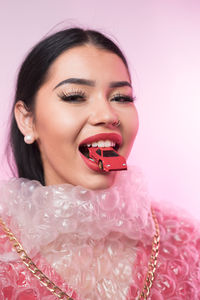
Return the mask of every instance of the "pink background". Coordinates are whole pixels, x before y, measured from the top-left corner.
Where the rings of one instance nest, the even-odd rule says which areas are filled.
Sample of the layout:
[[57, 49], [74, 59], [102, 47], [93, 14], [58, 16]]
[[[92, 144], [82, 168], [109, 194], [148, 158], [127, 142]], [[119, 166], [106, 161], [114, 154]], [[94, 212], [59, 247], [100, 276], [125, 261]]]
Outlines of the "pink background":
[[[18, 68], [25, 54], [31, 47], [57, 24], [55, 30], [78, 25], [98, 29], [115, 38], [127, 56], [132, 74], [137, 97], [136, 105], [139, 113], [140, 123], [139, 131], [129, 162], [140, 166], [146, 177], [151, 194], [157, 200], [161, 201], [165, 200], [186, 208], [190, 212], [197, 217], [200, 218], [200, 98], [200, 0], [186, 0], [156, 0], [99, 1], [89, 0], [80, 1], [54, 0], [38, 0], [30, 1], [24, 0], [10, 1], [0, 1], [0, 42], [1, 46], [0, 65], [1, 98], [0, 105], [0, 140], [2, 153], [6, 138], [7, 117], [14, 92], [14, 84]], [[8, 176], [5, 158], [2, 154], [0, 178], [2, 179]]]

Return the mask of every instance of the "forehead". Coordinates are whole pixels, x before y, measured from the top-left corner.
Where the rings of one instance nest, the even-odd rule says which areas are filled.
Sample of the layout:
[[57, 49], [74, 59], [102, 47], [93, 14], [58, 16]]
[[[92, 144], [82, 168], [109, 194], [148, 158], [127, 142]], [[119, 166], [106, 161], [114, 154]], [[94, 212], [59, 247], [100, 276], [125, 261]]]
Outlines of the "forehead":
[[117, 55], [113, 53], [103, 49], [99, 49], [92, 45], [87, 44], [87, 45], [75, 47], [62, 53], [53, 63], [50, 68], [48, 74], [48, 79], [50, 80], [57, 81], [65, 79], [68, 77], [81, 77], [89, 79], [98, 80], [110, 81], [125, 80], [130, 81], [128, 71], [124, 63], [121, 58]]

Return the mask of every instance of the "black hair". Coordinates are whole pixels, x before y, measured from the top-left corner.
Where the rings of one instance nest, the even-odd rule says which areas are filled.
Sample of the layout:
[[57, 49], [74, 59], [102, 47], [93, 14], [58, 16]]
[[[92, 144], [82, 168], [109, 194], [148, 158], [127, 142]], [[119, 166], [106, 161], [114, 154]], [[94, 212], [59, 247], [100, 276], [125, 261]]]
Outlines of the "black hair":
[[109, 51], [117, 55], [121, 58], [129, 73], [129, 71], [127, 62], [122, 52], [116, 44], [110, 39], [98, 31], [92, 30], [85, 30], [81, 28], [75, 27], [60, 31], [47, 37], [34, 46], [23, 62], [19, 71], [17, 80], [16, 89], [12, 112], [9, 143], [16, 165], [18, 176], [33, 180], [37, 180], [41, 182], [41, 184], [45, 185], [43, 167], [39, 149], [36, 141], [32, 144], [26, 144], [24, 141], [24, 137], [17, 125], [14, 114], [15, 105], [19, 100], [23, 101], [25, 106], [28, 111], [34, 111], [34, 104], [35, 96], [37, 92], [46, 79], [49, 68], [56, 58], [65, 51], [74, 47], [89, 44], [96, 46], [97, 48]]

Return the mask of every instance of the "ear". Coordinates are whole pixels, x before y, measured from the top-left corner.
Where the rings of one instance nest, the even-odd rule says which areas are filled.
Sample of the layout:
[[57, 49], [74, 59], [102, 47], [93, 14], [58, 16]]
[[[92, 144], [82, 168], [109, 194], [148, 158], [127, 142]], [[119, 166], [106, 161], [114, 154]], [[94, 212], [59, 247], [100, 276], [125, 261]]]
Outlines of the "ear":
[[29, 143], [33, 143], [36, 138], [34, 130], [34, 124], [33, 113], [27, 110], [27, 109], [24, 102], [20, 100], [15, 104], [14, 113], [15, 117], [18, 127], [22, 134], [26, 137], [28, 137], [27, 142], [25, 139], [25, 142]]

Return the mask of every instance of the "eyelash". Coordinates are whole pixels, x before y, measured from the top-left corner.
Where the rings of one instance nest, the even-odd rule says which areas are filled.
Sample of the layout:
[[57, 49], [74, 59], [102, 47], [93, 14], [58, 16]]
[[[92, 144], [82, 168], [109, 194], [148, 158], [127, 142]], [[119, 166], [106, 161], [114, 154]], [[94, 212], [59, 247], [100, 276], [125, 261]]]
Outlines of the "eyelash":
[[[116, 101], [121, 103], [128, 102], [134, 102], [136, 99], [136, 97], [133, 97], [125, 95], [119, 93], [112, 97], [110, 101]], [[120, 100], [123, 99], [123, 101]]]
[[[81, 91], [77, 91], [79, 90], [76, 91], [67, 93], [63, 91], [61, 92], [62, 93], [57, 95], [64, 101], [73, 102], [75, 102], [81, 102], [84, 101], [86, 97], [86, 96], [85, 92]], [[78, 101], [77, 100], [77, 98], [81, 99], [82, 100], [80, 101], [81, 100]]]
[[[73, 103], [77, 102], [81, 102], [85, 101], [86, 96], [85, 92], [81, 91], [82, 90], [78, 91], [78, 90], [76, 91], [67, 93], [63, 91], [59, 94], [57, 95], [64, 101], [65, 101]], [[133, 97], [125, 95], [119, 93], [112, 97], [110, 101], [115, 101], [121, 103], [128, 102], [133, 103], [136, 99], [136, 97]], [[123, 100], [123, 101], [120, 100], [124, 99]]]

